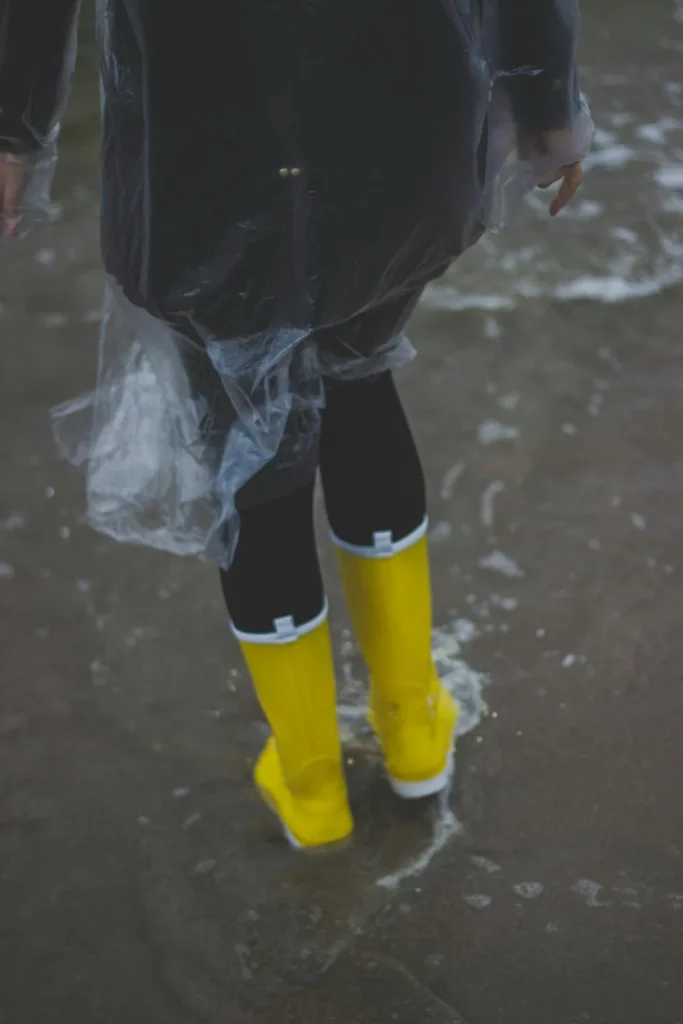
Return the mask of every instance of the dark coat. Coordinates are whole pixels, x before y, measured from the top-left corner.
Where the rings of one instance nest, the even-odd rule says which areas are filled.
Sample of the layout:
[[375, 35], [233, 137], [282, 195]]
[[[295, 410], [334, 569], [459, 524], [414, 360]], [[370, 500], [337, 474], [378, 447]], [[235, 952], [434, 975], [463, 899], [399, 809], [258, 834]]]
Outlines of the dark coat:
[[[493, 70], [535, 69], [505, 82], [519, 130], [534, 135], [568, 124], [576, 94], [573, 67], [576, 32], [574, 0], [214, 0], [108, 0], [100, 17], [104, 89], [102, 229], [105, 265], [131, 301], [165, 320], [191, 323], [197, 332], [235, 339], [289, 327], [319, 327], [339, 323], [365, 309], [411, 291], [442, 271], [483, 232], [488, 108]], [[76, 5], [72, 0], [0, 0], [6, 27], [0, 38], [0, 134], [6, 148], [37, 149], [47, 134], [58, 102], [63, 51]], [[491, 56], [488, 70], [480, 64], [482, 30]]]

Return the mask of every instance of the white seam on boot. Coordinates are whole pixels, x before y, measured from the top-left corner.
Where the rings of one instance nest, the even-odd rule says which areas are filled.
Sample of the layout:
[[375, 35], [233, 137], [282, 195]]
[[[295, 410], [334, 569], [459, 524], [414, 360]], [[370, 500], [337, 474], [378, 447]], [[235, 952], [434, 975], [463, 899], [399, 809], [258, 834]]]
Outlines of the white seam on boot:
[[377, 559], [388, 558], [410, 548], [419, 542], [426, 535], [428, 528], [428, 520], [426, 516], [422, 523], [413, 531], [404, 538], [394, 541], [392, 531], [378, 531], [373, 534], [374, 543], [370, 546], [362, 546], [349, 543], [338, 537], [334, 532], [330, 533], [331, 538], [336, 547], [354, 555], [368, 559]]
[[292, 616], [285, 616], [274, 620], [274, 632], [262, 634], [253, 634], [240, 631], [231, 623], [232, 633], [242, 642], [258, 645], [282, 645], [296, 642], [300, 638], [314, 631], [326, 621], [328, 614], [328, 604], [326, 599], [320, 614], [308, 622], [298, 626], [296, 625]]

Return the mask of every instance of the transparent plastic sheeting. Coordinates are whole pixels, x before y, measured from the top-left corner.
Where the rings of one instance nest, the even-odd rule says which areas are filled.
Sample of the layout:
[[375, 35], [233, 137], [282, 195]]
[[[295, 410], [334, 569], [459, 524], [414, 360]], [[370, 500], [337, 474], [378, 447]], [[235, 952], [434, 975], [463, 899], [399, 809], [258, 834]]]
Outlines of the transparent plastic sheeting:
[[[102, 244], [109, 279], [95, 391], [55, 411], [58, 438], [68, 456], [86, 468], [88, 512], [92, 526], [118, 539], [211, 558], [227, 567], [236, 543], [240, 507], [285, 493], [314, 472], [325, 377], [364, 377], [403, 363], [412, 355], [401, 328], [417, 294], [488, 229], [504, 225], [527, 191], [554, 171], [586, 154], [594, 130], [575, 75], [579, 20], [576, 0], [346, 0], [252, 0], [242, 4], [197, 0], [190, 6], [161, 0], [98, 0], [103, 106]], [[0, 0], [0, 159], [29, 172], [21, 209], [23, 225], [48, 208], [58, 129], [73, 63], [77, 2], [65, 0]]]

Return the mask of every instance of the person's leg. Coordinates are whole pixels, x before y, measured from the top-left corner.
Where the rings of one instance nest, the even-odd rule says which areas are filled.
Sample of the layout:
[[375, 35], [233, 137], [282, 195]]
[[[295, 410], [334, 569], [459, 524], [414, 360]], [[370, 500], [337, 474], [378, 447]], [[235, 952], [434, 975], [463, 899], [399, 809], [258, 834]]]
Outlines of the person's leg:
[[424, 476], [416, 446], [391, 374], [387, 373], [371, 380], [351, 382], [329, 381], [323, 422], [320, 462], [328, 516], [338, 550], [343, 579], [355, 629], [371, 673], [371, 720], [385, 755], [389, 777], [397, 793], [407, 797], [422, 797], [441, 790], [448, 782], [457, 712], [452, 698], [438, 680], [431, 654], [431, 596], [426, 532], [427, 526]]
[[291, 628], [300, 628], [324, 615], [326, 606], [316, 544], [313, 514], [314, 479], [298, 490], [277, 500], [251, 506], [241, 511], [239, 539], [230, 570], [221, 570], [221, 584], [233, 627], [237, 635], [266, 635], [282, 630], [285, 620], [291, 620]]
[[291, 841], [307, 848], [336, 842], [348, 836], [353, 826], [346, 794], [336, 716], [336, 688], [324, 592], [316, 548], [313, 517], [313, 480], [293, 494], [242, 510], [239, 538], [232, 567], [220, 573], [223, 591], [233, 625], [263, 709], [273, 733], [255, 768], [255, 780], [264, 799], [277, 812]]
[[327, 380], [319, 460], [329, 521], [334, 535], [348, 545], [363, 548], [373, 547], [376, 533], [391, 533], [396, 542], [426, 529], [426, 495], [423, 471], [416, 445], [392, 375], [386, 372], [373, 378], [354, 381]]

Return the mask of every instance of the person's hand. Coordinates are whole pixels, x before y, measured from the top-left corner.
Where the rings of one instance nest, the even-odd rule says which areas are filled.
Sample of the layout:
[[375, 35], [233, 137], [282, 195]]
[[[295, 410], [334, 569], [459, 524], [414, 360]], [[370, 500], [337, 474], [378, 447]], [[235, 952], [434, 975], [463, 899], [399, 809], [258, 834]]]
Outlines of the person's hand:
[[566, 207], [576, 194], [583, 182], [583, 170], [581, 160], [576, 158], [585, 155], [585, 152], [577, 152], [577, 144], [573, 133], [569, 128], [524, 138], [519, 143], [520, 156], [529, 162], [547, 166], [551, 160], [551, 167], [556, 160], [558, 169], [537, 183], [539, 188], [547, 189], [558, 182], [562, 183], [557, 195], [552, 201], [549, 210], [551, 216], [555, 217]]
[[0, 238], [3, 234], [10, 238], [15, 238], [18, 234], [20, 201], [27, 181], [29, 166], [27, 157], [23, 155], [18, 155], [0, 152]]
[[555, 217], [564, 209], [575, 196], [583, 182], [583, 171], [581, 161], [561, 167], [552, 177], [539, 183], [539, 187], [543, 189], [549, 188], [561, 180], [560, 190], [550, 204], [549, 211], [551, 216]]

